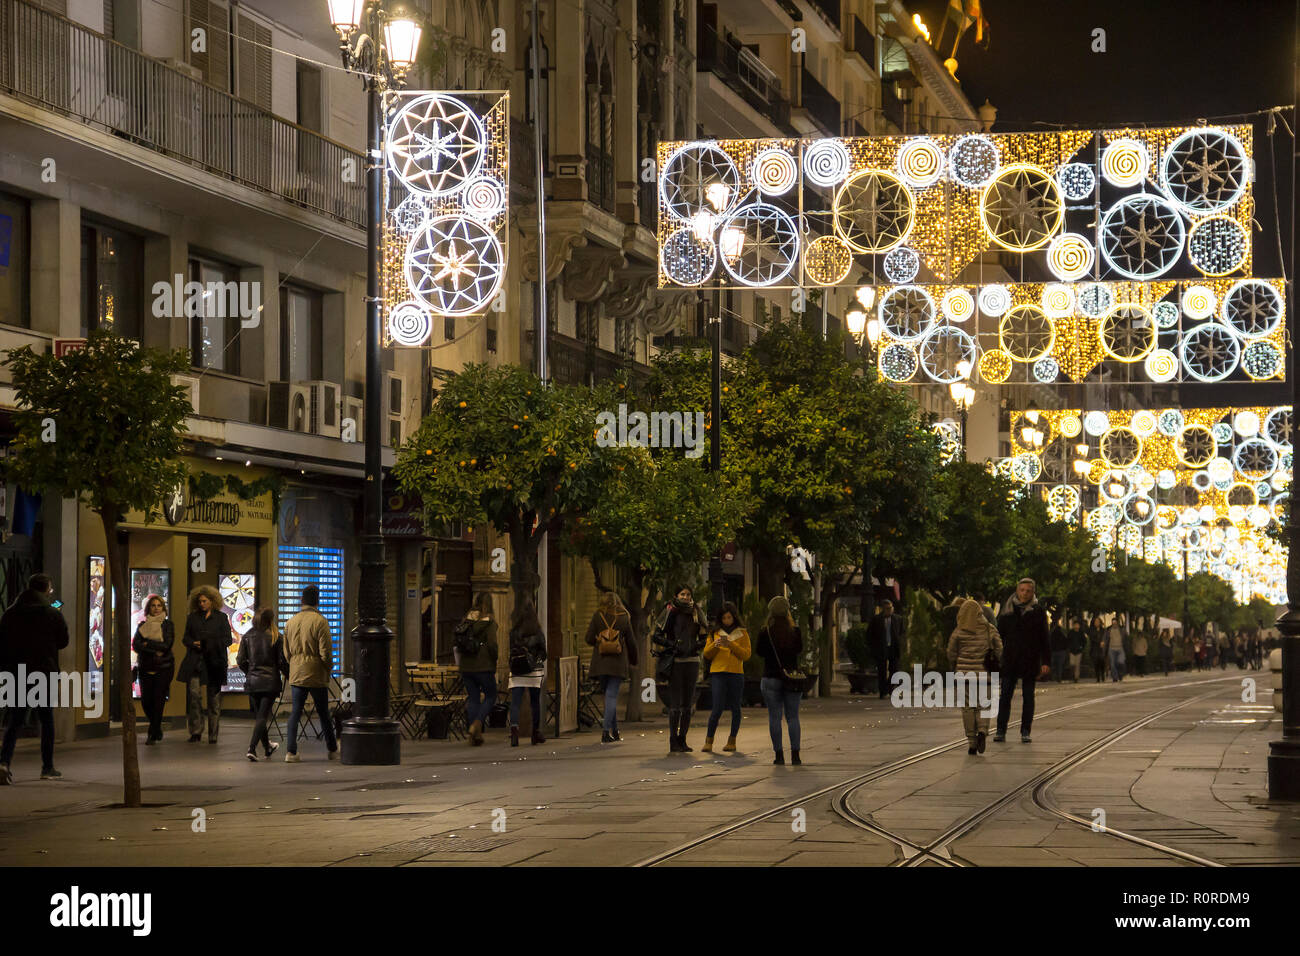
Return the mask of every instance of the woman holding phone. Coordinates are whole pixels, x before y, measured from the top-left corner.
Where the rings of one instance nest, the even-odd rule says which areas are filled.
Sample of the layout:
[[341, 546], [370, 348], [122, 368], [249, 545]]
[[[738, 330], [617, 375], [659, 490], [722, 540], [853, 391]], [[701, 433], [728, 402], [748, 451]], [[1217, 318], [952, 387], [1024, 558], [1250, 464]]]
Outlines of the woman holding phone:
[[712, 710], [708, 720], [706, 738], [702, 752], [712, 752], [715, 732], [724, 710], [731, 711], [730, 735], [723, 751], [734, 752], [742, 715], [741, 711], [744, 683], [744, 662], [750, 658], [752, 652], [749, 635], [740, 622], [739, 612], [733, 602], [725, 602], [703, 651], [703, 656], [710, 664], [709, 676], [711, 688]]

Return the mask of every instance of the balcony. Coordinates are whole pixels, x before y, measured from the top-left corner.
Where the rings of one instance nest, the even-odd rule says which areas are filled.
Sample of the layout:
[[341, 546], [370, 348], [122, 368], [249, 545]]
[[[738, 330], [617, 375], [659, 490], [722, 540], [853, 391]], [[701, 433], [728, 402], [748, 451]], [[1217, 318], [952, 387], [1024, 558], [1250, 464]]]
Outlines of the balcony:
[[901, 133], [905, 126], [905, 107], [894, 91], [893, 83], [886, 82], [881, 84], [881, 103], [883, 116]]
[[781, 92], [779, 78], [752, 53], [730, 37], [723, 39], [711, 28], [701, 24], [698, 29], [698, 70], [714, 74], [730, 89], [787, 135], [798, 135], [790, 123], [790, 102]]
[[586, 178], [588, 189], [588, 201], [612, 214], [615, 210], [616, 193], [613, 157], [598, 145], [588, 143], [586, 147]]
[[801, 68], [801, 105], [828, 136], [836, 136], [840, 134], [840, 103], [806, 68]]
[[[23, 0], [0, 0], [0, 94], [7, 94], [80, 121], [167, 156], [186, 161], [232, 181], [359, 228], [364, 226], [363, 154], [218, 89], [58, 15], [47, 12]], [[357, 182], [345, 183], [339, 172], [349, 158], [358, 172]]]
[[841, 0], [809, 0], [812, 6], [835, 30], [841, 29]]
[[868, 68], [874, 71], [876, 67], [876, 49], [875, 38], [872, 32], [860, 18], [855, 15], [852, 18], [852, 33], [850, 50], [858, 56]]

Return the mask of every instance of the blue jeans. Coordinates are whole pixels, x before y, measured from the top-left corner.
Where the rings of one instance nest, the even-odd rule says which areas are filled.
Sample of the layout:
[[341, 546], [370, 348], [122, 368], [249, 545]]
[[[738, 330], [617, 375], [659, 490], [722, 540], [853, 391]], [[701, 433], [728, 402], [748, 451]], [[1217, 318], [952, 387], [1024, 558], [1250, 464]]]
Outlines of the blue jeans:
[[497, 691], [496, 674], [490, 671], [466, 672], [462, 673], [467, 695], [466, 718], [469, 723], [480, 721], [486, 726], [490, 712], [495, 703]]
[[532, 727], [534, 731], [539, 730], [541, 718], [540, 687], [533, 687], [515, 686], [510, 689], [509, 723], [512, 728], [517, 728], [519, 724], [519, 718], [524, 692], [528, 692], [532, 717]]
[[730, 736], [734, 738], [738, 733], [742, 717], [741, 708], [744, 685], [744, 675], [733, 673], [716, 673], [710, 675], [712, 703], [712, 707], [707, 727], [707, 736], [712, 739], [725, 709], [731, 712]]
[[789, 731], [791, 750], [800, 750], [800, 726], [798, 712], [802, 692], [785, 690], [783, 681], [777, 678], [763, 677], [760, 683], [760, 689], [769, 714], [769, 728], [774, 750], [778, 752], [782, 751], [782, 739], [781, 720], [783, 712]]
[[618, 731], [617, 710], [619, 692], [623, 678], [610, 675], [604, 675], [599, 679], [603, 681], [604, 707], [603, 730], [612, 734]]
[[293, 685], [291, 689], [292, 695], [292, 703], [288, 726], [288, 753], [297, 754], [297, 735], [298, 723], [309, 695], [314, 702], [315, 714], [321, 725], [328, 750], [332, 752], [337, 749], [333, 723], [329, 707], [328, 691], [326, 687], [308, 687]]
[[1111, 676], [1113, 681], [1119, 681], [1123, 675], [1124, 666], [1122, 661], [1123, 651], [1119, 650], [1111, 650], [1109, 653]]

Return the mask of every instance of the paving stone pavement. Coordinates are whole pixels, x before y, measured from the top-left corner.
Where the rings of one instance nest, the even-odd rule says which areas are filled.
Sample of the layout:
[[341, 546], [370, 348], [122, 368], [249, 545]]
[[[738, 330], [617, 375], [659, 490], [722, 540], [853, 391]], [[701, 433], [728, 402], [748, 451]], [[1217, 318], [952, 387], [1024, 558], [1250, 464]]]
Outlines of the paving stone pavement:
[[[0, 789], [0, 854], [11, 865], [107, 866], [268, 864], [313, 866], [624, 865], [659, 859], [670, 865], [886, 866], [906, 860], [905, 843], [927, 848], [959, 822], [1009, 793], [1015, 798], [935, 852], [956, 862], [974, 865], [1069, 866], [1193, 865], [1158, 849], [1163, 845], [1229, 865], [1300, 864], [1300, 805], [1270, 805], [1265, 797], [1268, 741], [1281, 736], [1280, 716], [1269, 707], [1271, 674], [1234, 671], [1129, 679], [1119, 684], [1040, 685], [1032, 744], [1020, 744], [1016, 730], [981, 758], [967, 755], [956, 710], [895, 709], [888, 701], [842, 695], [803, 703], [803, 767], [772, 767], [765, 711], [746, 708], [738, 753], [668, 755], [663, 718], [622, 726], [624, 742], [603, 746], [592, 731], [511, 749], [504, 731], [491, 731], [480, 749], [452, 741], [404, 741], [401, 767], [355, 767], [327, 761], [320, 741], [301, 743], [302, 763], [250, 762], [242, 755], [251, 725], [234, 714], [223, 717], [223, 739], [216, 745], [187, 743], [183, 731], [172, 731], [161, 746], [139, 748], [146, 807], [127, 811], [109, 806], [121, 799], [119, 737], [60, 745], [55, 756], [64, 780], [39, 782], [36, 740], [22, 740], [13, 767], [15, 786]], [[1147, 847], [1063, 819], [1033, 800], [1028, 781], [1120, 727], [1183, 702], [1189, 702], [1126, 734], [1050, 782], [1044, 802], [1088, 821], [1101, 809], [1108, 826], [1158, 845]], [[949, 744], [956, 746], [860, 783], [844, 796], [846, 813], [835, 806], [847, 783], [909, 756]], [[1260, 704], [1242, 703], [1242, 676], [1256, 678]], [[850, 822], [850, 814], [888, 833], [886, 837]], [[704, 733], [697, 727], [689, 740], [698, 749]]]

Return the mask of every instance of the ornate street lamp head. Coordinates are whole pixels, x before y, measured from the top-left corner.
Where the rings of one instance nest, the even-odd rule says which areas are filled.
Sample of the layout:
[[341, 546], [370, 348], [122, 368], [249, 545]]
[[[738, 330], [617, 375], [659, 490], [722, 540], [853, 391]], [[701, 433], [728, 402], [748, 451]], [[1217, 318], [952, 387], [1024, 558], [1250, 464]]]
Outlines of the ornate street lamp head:
[[365, 0], [327, 0], [331, 24], [339, 34], [344, 43], [360, 26]]
[[420, 25], [414, 20], [396, 13], [383, 24], [384, 43], [388, 58], [394, 72], [399, 77], [405, 74], [415, 63], [422, 31]]

